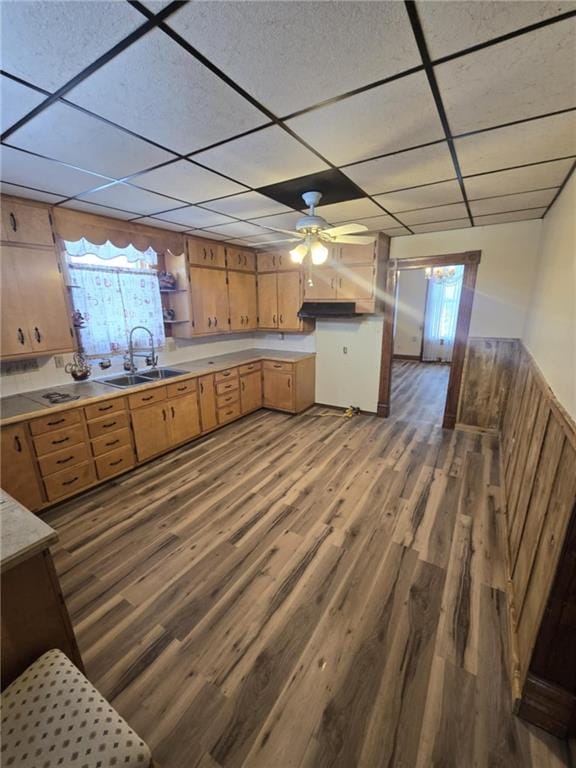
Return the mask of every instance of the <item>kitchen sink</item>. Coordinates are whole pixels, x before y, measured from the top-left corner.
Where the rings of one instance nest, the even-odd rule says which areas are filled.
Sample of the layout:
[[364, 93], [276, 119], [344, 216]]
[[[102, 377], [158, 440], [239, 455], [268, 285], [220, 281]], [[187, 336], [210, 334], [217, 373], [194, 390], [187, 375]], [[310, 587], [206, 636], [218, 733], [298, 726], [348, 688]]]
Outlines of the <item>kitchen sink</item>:
[[182, 371], [174, 369], [164, 368], [160, 368], [143, 372], [139, 375], [147, 379], [156, 380], [170, 378], [183, 375], [187, 373], [186, 371]]
[[130, 374], [132, 375], [122, 375], [116, 376], [106, 379], [101, 379], [101, 383], [120, 388], [125, 388], [141, 384], [147, 384], [151, 380], [140, 375]]

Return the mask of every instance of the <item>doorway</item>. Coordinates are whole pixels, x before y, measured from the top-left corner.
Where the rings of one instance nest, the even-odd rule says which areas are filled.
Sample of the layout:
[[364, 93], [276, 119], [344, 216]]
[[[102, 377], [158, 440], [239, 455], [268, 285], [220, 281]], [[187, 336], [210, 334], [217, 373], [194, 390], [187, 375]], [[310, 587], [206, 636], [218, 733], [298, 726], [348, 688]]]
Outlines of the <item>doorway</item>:
[[386, 282], [386, 299], [382, 345], [378, 415], [386, 417], [391, 414], [436, 421], [449, 430], [455, 426], [478, 265], [481, 255], [480, 251], [405, 259], [389, 263]]

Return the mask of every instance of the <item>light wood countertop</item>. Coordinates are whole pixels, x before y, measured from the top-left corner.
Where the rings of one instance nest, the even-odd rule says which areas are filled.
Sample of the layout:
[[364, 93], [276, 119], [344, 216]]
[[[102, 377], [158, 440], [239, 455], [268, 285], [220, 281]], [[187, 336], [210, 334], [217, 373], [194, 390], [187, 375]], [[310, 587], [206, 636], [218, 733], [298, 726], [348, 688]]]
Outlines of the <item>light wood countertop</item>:
[[4, 572], [32, 556], [45, 549], [58, 540], [58, 535], [56, 531], [19, 503], [3, 490], [0, 488], [0, 571]]

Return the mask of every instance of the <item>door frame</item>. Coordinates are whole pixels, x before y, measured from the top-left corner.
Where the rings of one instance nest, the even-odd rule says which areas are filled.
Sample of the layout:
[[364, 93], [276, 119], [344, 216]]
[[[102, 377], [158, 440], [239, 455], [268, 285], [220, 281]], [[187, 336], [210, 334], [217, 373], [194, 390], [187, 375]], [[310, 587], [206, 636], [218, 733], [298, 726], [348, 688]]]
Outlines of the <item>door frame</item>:
[[393, 323], [396, 304], [397, 272], [401, 270], [409, 270], [431, 267], [464, 265], [462, 289], [458, 313], [452, 358], [442, 427], [446, 429], [453, 429], [456, 421], [466, 351], [468, 339], [478, 266], [481, 259], [481, 250], [439, 255], [400, 259], [387, 263], [386, 286], [387, 299], [384, 310], [384, 321], [381, 352], [379, 393], [377, 411], [378, 416], [386, 418], [390, 415], [393, 348]]

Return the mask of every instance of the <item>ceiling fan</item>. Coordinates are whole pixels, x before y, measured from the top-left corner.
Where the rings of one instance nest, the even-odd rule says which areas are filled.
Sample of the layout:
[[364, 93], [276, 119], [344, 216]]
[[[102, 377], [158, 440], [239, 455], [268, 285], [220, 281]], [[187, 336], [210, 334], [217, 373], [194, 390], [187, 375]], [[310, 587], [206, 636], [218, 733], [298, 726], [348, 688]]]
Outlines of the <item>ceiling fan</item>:
[[310, 191], [302, 194], [303, 200], [309, 208], [308, 214], [304, 216], [296, 223], [295, 232], [283, 231], [304, 241], [290, 251], [291, 260], [295, 263], [302, 264], [306, 256], [310, 255], [312, 263], [318, 266], [326, 261], [328, 256], [328, 249], [325, 244], [337, 243], [368, 244], [374, 242], [374, 236], [355, 236], [350, 233], [369, 230], [365, 225], [352, 223], [331, 227], [325, 219], [315, 214], [315, 209], [323, 194], [317, 191]]

